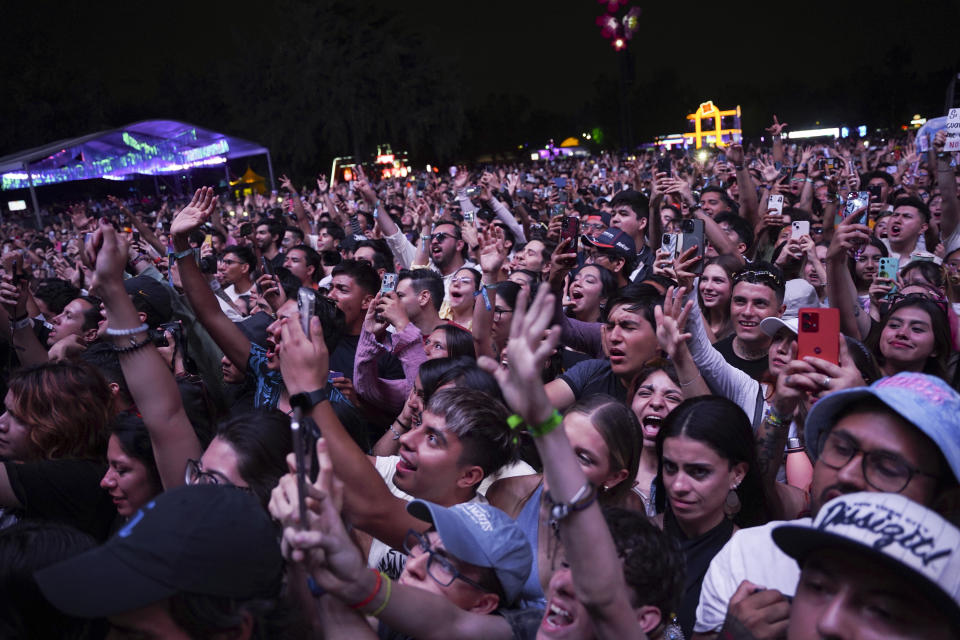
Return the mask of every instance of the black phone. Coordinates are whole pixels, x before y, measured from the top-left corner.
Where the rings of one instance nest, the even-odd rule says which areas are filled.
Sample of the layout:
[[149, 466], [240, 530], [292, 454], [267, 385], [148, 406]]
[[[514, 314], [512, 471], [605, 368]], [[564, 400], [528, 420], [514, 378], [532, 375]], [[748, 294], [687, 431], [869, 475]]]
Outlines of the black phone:
[[680, 252], [682, 255], [692, 247], [697, 246], [695, 255], [701, 259], [692, 267], [691, 272], [701, 276], [704, 267], [705, 241], [705, 232], [703, 220], [694, 219], [682, 219], [680, 224], [682, 235], [682, 240]]
[[274, 277], [275, 274], [272, 266], [268, 260], [262, 255], [260, 258], [261, 263], [261, 267], [262, 273]]
[[672, 175], [672, 162], [670, 156], [660, 156], [657, 161], [657, 171], [661, 173], [666, 173], [668, 177]]
[[253, 225], [251, 222], [247, 222], [240, 225], [239, 230], [239, 236], [247, 236], [252, 235], [253, 231]]
[[132, 234], [132, 238], [134, 243], [140, 243], [141, 238], [140, 233], [139, 231], [133, 229]]
[[882, 193], [882, 185], [875, 184], [869, 185], [867, 187], [868, 193], [869, 191], [871, 201], [879, 201], [881, 197]]

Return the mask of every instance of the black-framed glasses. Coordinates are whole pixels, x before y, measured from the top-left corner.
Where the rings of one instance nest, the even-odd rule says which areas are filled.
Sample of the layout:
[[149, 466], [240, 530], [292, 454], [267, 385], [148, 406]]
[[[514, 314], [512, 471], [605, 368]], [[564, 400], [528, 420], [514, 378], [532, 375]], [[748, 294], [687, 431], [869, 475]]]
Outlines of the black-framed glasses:
[[500, 321], [502, 317], [502, 314], [507, 313], [513, 313], [514, 310], [510, 309], [504, 309], [499, 307], [495, 307], [493, 313], [493, 317], [495, 321]]
[[450, 238], [457, 240], [460, 238], [456, 235], [444, 232], [439, 232], [431, 234], [431, 241], [443, 242], [445, 239]]
[[833, 469], [840, 469], [844, 467], [859, 454], [862, 454], [861, 462], [863, 475], [867, 483], [876, 490], [883, 492], [898, 493], [906, 487], [915, 475], [925, 475], [939, 480], [939, 476], [923, 471], [912, 466], [896, 454], [878, 450], [867, 451], [862, 449], [854, 439], [846, 435], [830, 432], [821, 437], [819, 449], [819, 460]]
[[784, 287], [782, 278], [779, 275], [767, 270], [744, 269], [738, 272], [734, 276], [734, 283], [743, 282], [754, 284], [763, 284], [776, 289]]
[[203, 470], [200, 460], [194, 459], [188, 459], [185, 472], [185, 484], [190, 485], [208, 484], [211, 485], [226, 486], [252, 492], [252, 489], [248, 487], [239, 487], [233, 483], [222, 474], [218, 472]]
[[449, 586], [458, 579], [483, 592], [490, 593], [489, 589], [466, 577], [455, 567], [450, 559], [444, 555], [443, 551], [434, 550], [425, 535], [410, 528], [402, 546], [405, 552], [412, 557], [424, 553], [428, 553], [427, 566], [427, 574], [435, 581], [443, 587]]
[[221, 258], [219, 262], [223, 264], [228, 265], [242, 264], [242, 262], [237, 260], [233, 260], [229, 259]]

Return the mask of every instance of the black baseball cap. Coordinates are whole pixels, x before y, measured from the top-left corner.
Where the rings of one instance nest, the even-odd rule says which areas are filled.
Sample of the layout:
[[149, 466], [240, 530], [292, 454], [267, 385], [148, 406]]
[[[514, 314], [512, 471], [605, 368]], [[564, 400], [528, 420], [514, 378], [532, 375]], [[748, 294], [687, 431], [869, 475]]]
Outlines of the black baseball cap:
[[124, 280], [125, 289], [138, 308], [142, 308], [147, 315], [146, 321], [150, 328], [155, 328], [159, 325], [170, 321], [172, 316], [172, 304], [169, 288], [159, 281], [148, 276], [141, 275]]
[[275, 597], [279, 594], [283, 569], [278, 533], [269, 517], [253, 494], [237, 488], [212, 485], [192, 485], [165, 492], [139, 510], [121, 530], [102, 546], [36, 572], [35, 577], [40, 590], [55, 607], [69, 615], [87, 618], [105, 617], [141, 608], [180, 593], [225, 597], [239, 600]]
[[609, 251], [621, 256], [629, 258], [636, 255], [636, 245], [632, 237], [617, 227], [610, 227], [595, 238], [583, 236], [582, 241], [599, 249]]

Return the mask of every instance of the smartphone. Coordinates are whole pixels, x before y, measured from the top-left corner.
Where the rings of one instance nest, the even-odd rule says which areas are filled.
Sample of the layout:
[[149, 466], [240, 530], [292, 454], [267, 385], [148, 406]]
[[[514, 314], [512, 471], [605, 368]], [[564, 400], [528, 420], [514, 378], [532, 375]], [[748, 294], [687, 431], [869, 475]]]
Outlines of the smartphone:
[[798, 350], [797, 358], [802, 360], [806, 356], [816, 357], [827, 361], [839, 366], [839, 355], [840, 325], [839, 310], [835, 308], [800, 308], [799, 313]]
[[559, 189], [566, 188], [567, 179], [562, 177], [558, 177], [553, 179], [554, 185]]
[[463, 218], [464, 222], [471, 224], [475, 223], [475, 212], [471, 210], [472, 211], [463, 210]]
[[349, 217], [349, 223], [351, 228], [351, 232], [355, 235], [362, 235], [362, 228], [361, 228], [358, 216], [354, 214]]
[[299, 287], [297, 300], [301, 323], [301, 327], [305, 336], [310, 337], [310, 320], [315, 315], [316, 301], [316, 292], [308, 287]]
[[267, 274], [274, 278], [274, 271], [272, 266], [265, 256], [261, 256], [260, 258], [262, 274]]
[[879, 201], [881, 197], [882, 191], [882, 185], [874, 184], [867, 187], [870, 200]]
[[776, 209], [769, 214], [771, 215], [783, 216], [783, 208], [784, 196], [781, 194], [774, 194], [769, 196], [767, 209]]
[[698, 219], [681, 219], [681, 225], [682, 239], [681, 243], [680, 254], [684, 253], [692, 247], [697, 246], [695, 256], [701, 259], [691, 267], [690, 271], [698, 275], [702, 274], [704, 266], [705, 242], [705, 231], [703, 221]]
[[345, 376], [343, 372], [332, 370], [328, 372], [328, 383], [332, 383], [335, 379], [340, 378], [344, 378]]
[[141, 239], [140, 232], [136, 230], [132, 230], [132, 238], [134, 243], [139, 243]]
[[676, 258], [679, 254], [679, 247], [681, 238], [679, 234], [669, 233], [663, 233], [662, 236], [660, 251], [668, 253], [671, 260]]
[[557, 204], [551, 206], [550, 211], [550, 216], [551, 218], [559, 216], [562, 216], [567, 207], [563, 204]]
[[879, 262], [877, 277], [893, 280], [897, 278], [899, 270], [899, 258], [895, 257], [880, 257]]
[[837, 158], [825, 157], [819, 159], [818, 164], [821, 171], [826, 171], [830, 172], [839, 170], [840, 168], [839, 163]]
[[657, 172], [661, 173], [665, 173], [669, 178], [672, 174], [672, 164], [670, 156], [660, 156], [657, 161]]
[[810, 221], [793, 221], [791, 227], [791, 239], [797, 239], [810, 234]]
[[580, 234], [580, 222], [579, 218], [568, 216], [563, 216], [561, 223], [561, 229], [560, 238], [562, 243], [565, 240], [571, 240], [567, 253], [577, 253]]
[[304, 427], [301, 422], [302, 418], [300, 410], [295, 410], [290, 425], [296, 464], [296, 470], [298, 494], [298, 507], [300, 523], [300, 528], [307, 528], [307, 508], [306, 504], [307, 480], [309, 474], [307, 452], [307, 438]]
[[[859, 209], [866, 207], [869, 203], [871, 199], [871, 193], [867, 191], [860, 191], [855, 194], [851, 192], [845, 204], [843, 217], [846, 218]], [[867, 224], [868, 215], [869, 211], [865, 211], [862, 217], [858, 222], [860, 224]]]
[[385, 273], [383, 277], [380, 292], [382, 294], [393, 292], [396, 290], [397, 277], [397, 273]]

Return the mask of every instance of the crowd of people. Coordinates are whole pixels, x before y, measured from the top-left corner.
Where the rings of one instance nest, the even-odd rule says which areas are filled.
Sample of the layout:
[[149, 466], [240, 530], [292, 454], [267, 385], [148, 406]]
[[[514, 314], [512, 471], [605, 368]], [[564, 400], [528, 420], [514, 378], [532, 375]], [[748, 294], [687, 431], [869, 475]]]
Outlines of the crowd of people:
[[279, 194], [219, 192], [205, 186], [187, 198], [112, 197], [47, 207], [43, 228], [10, 218], [1, 226], [0, 325], [4, 404], [0, 425], [0, 634], [4, 638], [790, 638], [958, 638], [960, 633], [960, 179], [943, 131], [921, 152], [913, 138], [791, 142], [775, 117], [764, 140], [703, 151], [658, 149], [416, 172], [402, 179], [356, 173], [349, 182], [323, 176], [301, 189], [284, 175]]

